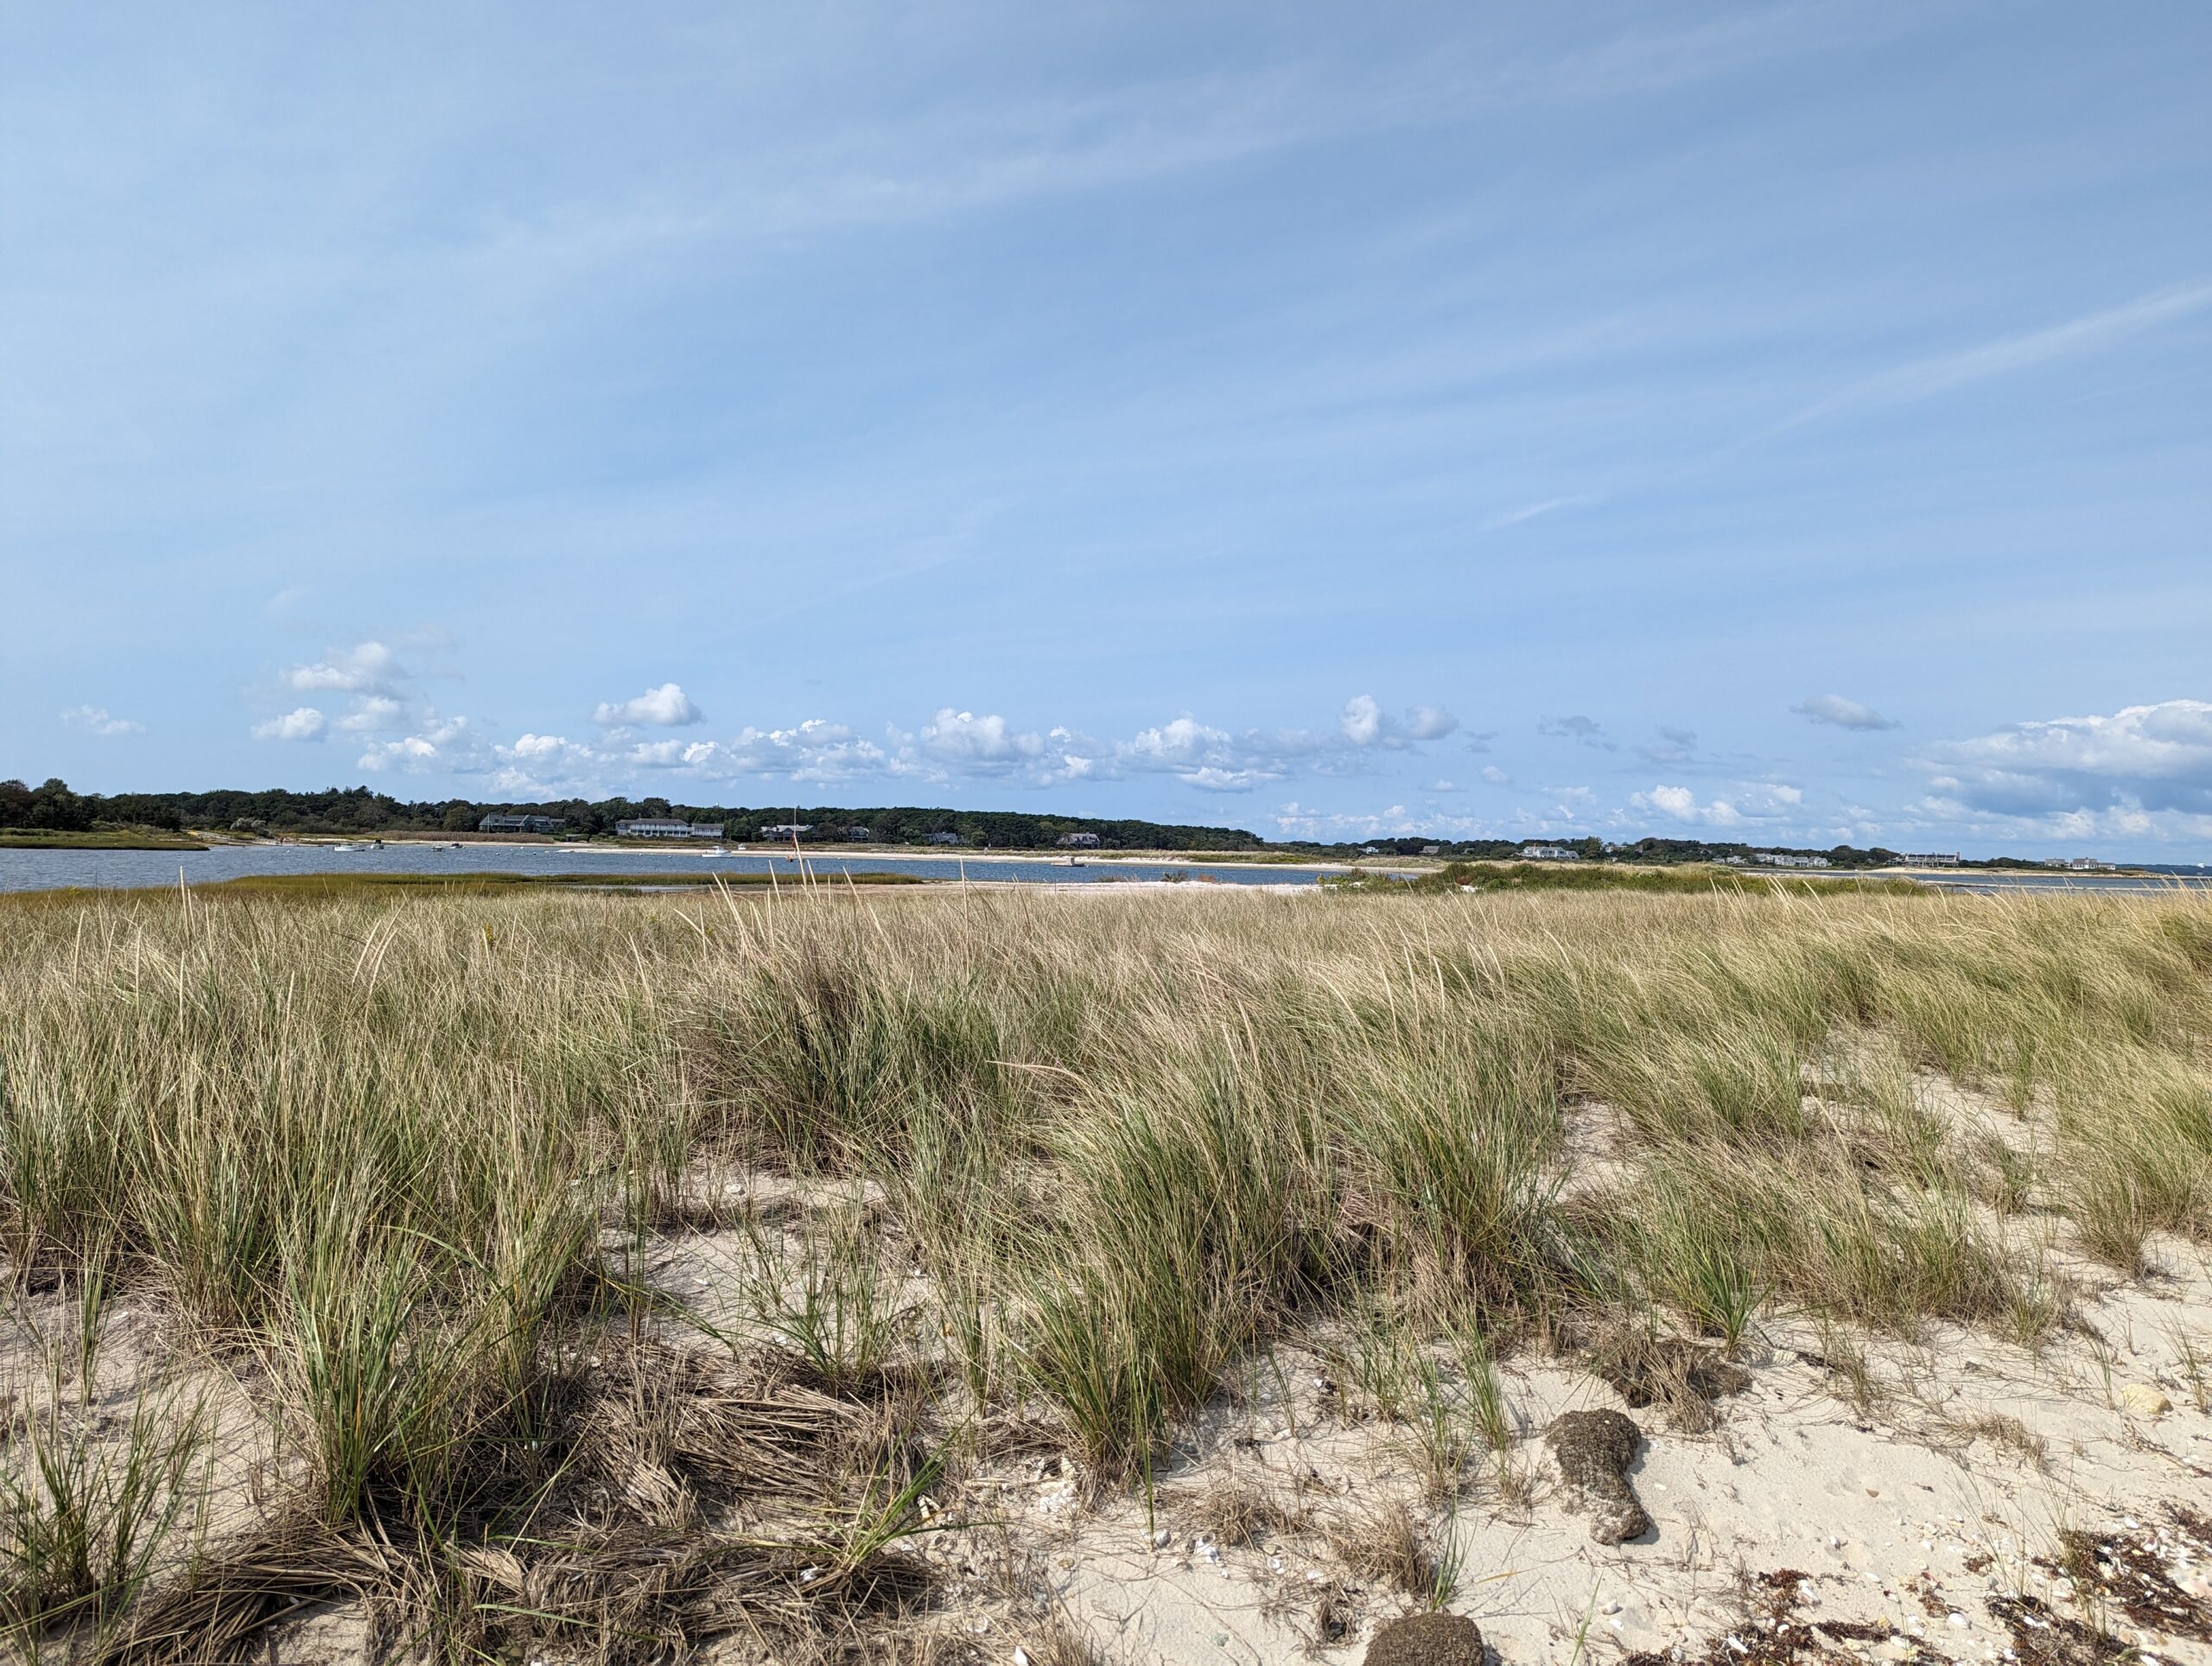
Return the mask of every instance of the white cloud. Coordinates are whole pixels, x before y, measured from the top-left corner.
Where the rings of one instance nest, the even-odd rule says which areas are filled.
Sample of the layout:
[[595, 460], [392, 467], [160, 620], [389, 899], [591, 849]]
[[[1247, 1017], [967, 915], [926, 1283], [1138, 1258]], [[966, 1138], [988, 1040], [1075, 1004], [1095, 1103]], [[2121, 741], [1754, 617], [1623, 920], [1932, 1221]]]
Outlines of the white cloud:
[[889, 750], [879, 743], [861, 738], [847, 726], [821, 719], [810, 719], [788, 728], [764, 729], [748, 726], [729, 741], [690, 742], [682, 755], [681, 766], [715, 779], [756, 774], [824, 783], [906, 771]]
[[2109, 817], [2212, 816], [2212, 702], [2178, 699], [2123, 709], [2116, 713], [2024, 722], [1993, 733], [1930, 747], [1923, 761], [1940, 806], [2020, 817], [2083, 818], [2082, 826], [2102, 828]]
[[1424, 704], [1413, 707], [1401, 718], [1391, 717], [1372, 695], [1359, 694], [1348, 700], [1340, 716], [1339, 726], [1344, 737], [1357, 748], [1378, 745], [1395, 748], [1442, 738], [1459, 728], [1457, 717], [1440, 705]]
[[1604, 494], [1580, 494], [1558, 497], [1531, 503], [1498, 514], [1484, 522], [1479, 530], [1485, 533], [1501, 531], [1541, 517], [1563, 509], [1592, 506], [1604, 501]]
[[434, 712], [426, 712], [416, 733], [371, 745], [357, 760], [357, 767], [370, 773], [395, 770], [418, 774], [451, 773], [473, 774], [489, 766], [465, 716], [441, 718]]
[[1849, 729], [1863, 731], [1884, 730], [1901, 727], [1899, 721], [1887, 717], [1859, 702], [1832, 693], [1810, 696], [1790, 710], [1813, 722]]
[[1700, 802], [1689, 786], [1656, 785], [1649, 792], [1630, 794], [1629, 809], [1645, 815], [1658, 814], [1688, 825], [1728, 828], [1790, 818], [1803, 807], [1803, 790], [1791, 784], [1766, 782], [1738, 782], [1724, 796]]
[[[482, 747], [462, 719], [448, 719], [390, 696], [363, 696], [334, 728], [372, 730], [387, 737], [362, 754], [361, 767], [413, 771], [496, 769], [501, 790], [545, 797], [556, 785], [578, 792], [627, 791], [641, 772], [673, 772], [710, 782], [753, 777], [825, 783], [865, 779], [995, 779], [1043, 787], [1160, 773], [1209, 792], [1241, 792], [1305, 772], [1339, 774], [1360, 773], [1370, 750], [1405, 751], [1454, 732], [1458, 721], [1441, 706], [1416, 706], [1395, 717], [1364, 696], [1348, 705], [1341, 734], [1289, 728], [1232, 732], [1185, 714], [1122, 738], [1101, 738], [1058, 725], [1039, 734], [995, 713], [942, 706], [913, 732], [887, 725], [880, 741], [830, 719], [811, 718], [785, 728], [747, 728], [727, 740], [642, 739], [628, 725], [645, 717], [640, 701], [600, 707], [600, 719], [624, 718], [594, 741], [527, 731], [511, 744]], [[690, 707], [681, 689], [671, 684], [641, 698], [666, 716]]]
[[1658, 784], [1647, 793], [1631, 794], [1630, 804], [1639, 809], [1656, 812], [1687, 824], [1732, 828], [1745, 819], [1734, 804], [1720, 798], [1700, 804], [1691, 788]]
[[324, 734], [327, 725], [325, 715], [315, 707], [302, 706], [254, 726], [251, 733], [257, 739], [291, 741], [318, 741]]
[[287, 668], [279, 674], [287, 685], [297, 691], [393, 695], [409, 675], [387, 644], [366, 639], [348, 649], [330, 652], [323, 660]]
[[704, 715], [677, 683], [671, 681], [626, 701], [601, 703], [595, 708], [593, 722], [609, 727], [639, 725], [662, 727], [686, 726], [702, 722]]
[[60, 714], [61, 721], [68, 726], [84, 729], [97, 735], [110, 736], [143, 732], [144, 725], [135, 721], [116, 717], [103, 708], [86, 704], [67, 709]]
[[1458, 720], [1449, 710], [1436, 705], [1421, 705], [1412, 709], [1408, 716], [1406, 734], [1414, 741], [1427, 741], [1443, 738], [1458, 728]]
[[387, 696], [372, 695], [359, 698], [349, 713], [334, 722], [334, 728], [350, 733], [369, 733], [404, 727], [407, 710], [403, 702]]
[[1494, 785], [1503, 785], [1510, 783], [1510, 778], [1507, 773], [1495, 766], [1484, 766], [1480, 773], [1483, 781]]
[[947, 707], [938, 709], [920, 732], [917, 749], [928, 762], [965, 773], [1004, 774], [1044, 756], [1046, 741], [1037, 734], [1016, 731], [1002, 715], [977, 714]]

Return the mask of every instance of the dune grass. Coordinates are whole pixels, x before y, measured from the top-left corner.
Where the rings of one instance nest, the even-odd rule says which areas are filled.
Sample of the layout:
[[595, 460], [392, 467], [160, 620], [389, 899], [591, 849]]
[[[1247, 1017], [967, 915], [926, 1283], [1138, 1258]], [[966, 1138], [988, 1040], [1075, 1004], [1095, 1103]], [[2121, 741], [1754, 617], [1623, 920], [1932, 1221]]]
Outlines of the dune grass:
[[[500, 885], [288, 887], [11, 904], [0, 962], [0, 1254], [19, 1292], [98, 1275], [171, 1316], [180, 1371], [194, 1349], [258, 1361], [289, 1478], [255, 1541], [216, 1556], [157, 1553], [200, 1432], [194, 1420], [82, 1484], [40, 1478], [68, 1429], [1, 1454], [0, 1529], [14, 1544], [0, 1626], [29, 1637], [92, 1611], [124, 1658], [154, 1658], [179, 1635], [243, 1638], [297, 1593], [302, 1546], [335, 1569], [322, 1594], [372, 1593], [448, 1656], [548, 1633], [613, 1660], [736, 1626], [855, 1627], [913, 1597], [899, 1543], [917, 1528], [920, 1447], [1042, 1415], [1106, 1484], [1146, 1476], [1166, 1434], [1249, 1361], [1287, 1340], [1326, 1351], [1424, 1453], [1440, 1497], [1509, 1443], [1491, 1361], [1626, 1311], [1733, 1345], [1777, 1308], [1904, 1334], [1939, 1316], [2033, 1339], [2063, 1316], [2050, 1268], [2007, 1224], [2032, 1213], [2087, 1253], [2133, 1271], [2158, 1233], [2212, 1237], [2212, 911], [2189, 899], [1939, 897], [1757, 886], [1539, 894], [1103, 895], [855, 891], [842, 885], [645, 897]], [[724, 1173], [777, 1174], [838, 1203], [785, 1233], [743, 1205], [744, 1295], [736, 1316], [685, 1315], [644, 1273], [655, 1236], [726, 1206], [710, 1187]], [[143, 1523], [95, 1561], [54, 1536], [126, 1504]], [[652, 1356], [664, 1320], [705, 1350]]]

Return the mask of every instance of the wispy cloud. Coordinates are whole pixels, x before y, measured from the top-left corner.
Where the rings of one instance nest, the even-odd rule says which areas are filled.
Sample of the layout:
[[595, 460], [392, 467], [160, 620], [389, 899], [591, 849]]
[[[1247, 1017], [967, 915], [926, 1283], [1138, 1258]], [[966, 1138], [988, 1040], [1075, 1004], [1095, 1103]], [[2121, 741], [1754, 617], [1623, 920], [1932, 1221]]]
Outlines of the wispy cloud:
[[1570, 740], [1579, 744], [1605, 751], [1617, 750], [1616, 744], [1607, 738], [1603, 726], [1586, 715], [1573, 714], [1563, 717], [1542, 719], [1538, 725], [1538, 732], [1547, 737]]
[[1812, 722], [1853, 730], [1869, 731], [1892, 729], [1901, 726], [1900, 720], [1891, 718], [1860, 703], [1834, 693], [1812, 696], [1789, 709]]
[[1486, 534], [1526, 523], [1561, 510], [1593, 506], [1605, 501], [1605, 493], [1587, 493], [1553, 498], [1532, 503], [1500, 513], [1482, 523], [1479, 530]]
[[2034, 331], [2012, 335], [1961, 351], [1918, 359], [1867, 377], [1804, 409], [1783, 425], [1790, 428], [1845, 410], [1909, 403], [2062, 359], [2092, 353], [2212, 307], [2212, 283], [2166, 287], [2126, 302]]
[[104, 708], [87, 704], [67, 709], [60, 713], [61, 721], [66, 724], [103, 737], [143, 732], [144, 725], [137, 722], [115, 716]]

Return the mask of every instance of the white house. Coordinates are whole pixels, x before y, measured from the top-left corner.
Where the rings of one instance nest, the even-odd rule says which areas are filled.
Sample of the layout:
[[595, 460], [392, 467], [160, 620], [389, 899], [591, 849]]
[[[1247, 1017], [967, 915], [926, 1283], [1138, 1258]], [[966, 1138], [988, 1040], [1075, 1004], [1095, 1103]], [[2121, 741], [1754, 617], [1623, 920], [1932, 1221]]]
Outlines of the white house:
[[1522, 845], [1519, 852], [1521, 859], [1531, 861], [1571, 861], [1578, 859], [1576, 852], [1570, 849], [1554, 844]]
[[656, 839], [702, 839], [720, 840], [724, 837], [726, 823], [696, 823], [668, 818], [639, 818], [618, 822], [614, 830], [619, 837]]

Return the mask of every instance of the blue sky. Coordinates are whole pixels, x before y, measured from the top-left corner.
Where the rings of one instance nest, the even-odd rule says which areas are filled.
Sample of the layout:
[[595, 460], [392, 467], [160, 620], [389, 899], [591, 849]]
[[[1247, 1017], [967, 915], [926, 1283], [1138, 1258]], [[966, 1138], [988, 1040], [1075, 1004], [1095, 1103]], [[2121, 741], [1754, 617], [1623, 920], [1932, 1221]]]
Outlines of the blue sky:
[[650, 793], [696, 802], [938, 802], [1238, 823], [1269, 835], [1716, 833], [1754, 841], [2212, 857], [2212, 9], [1917, 3], [1762, 6], [779, 6], [15, 7], [0, 14], [0, 772], [103, 790], [370, 782], [404, 797]]

